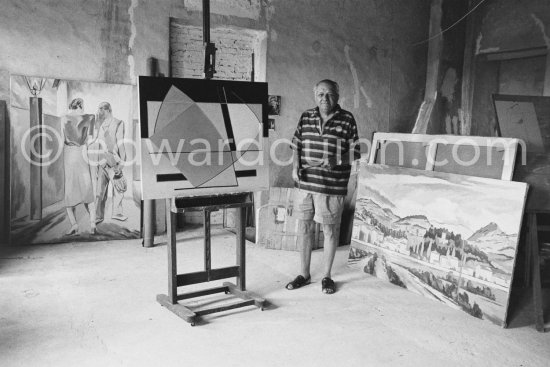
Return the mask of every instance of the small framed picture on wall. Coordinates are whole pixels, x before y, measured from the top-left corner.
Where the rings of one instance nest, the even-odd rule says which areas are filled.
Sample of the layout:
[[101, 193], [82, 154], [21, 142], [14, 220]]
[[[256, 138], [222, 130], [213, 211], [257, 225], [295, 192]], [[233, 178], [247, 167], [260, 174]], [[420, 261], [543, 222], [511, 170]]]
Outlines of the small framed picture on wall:
[[268, 124], [269, 130], [275, 130], [275, 119], [273, 118], [269, 118], [268, 120]]
[[269, 95], [268, 100], [268, 114], [271, 115], [278, 115], [280, 114], [281, 100], [281, 96], [275, 95]]

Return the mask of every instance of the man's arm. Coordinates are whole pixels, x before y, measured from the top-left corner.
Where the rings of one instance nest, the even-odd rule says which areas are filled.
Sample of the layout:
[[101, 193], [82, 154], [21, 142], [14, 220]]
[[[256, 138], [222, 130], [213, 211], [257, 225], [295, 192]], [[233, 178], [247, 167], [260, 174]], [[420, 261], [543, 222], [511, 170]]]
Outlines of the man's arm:
[[295, 182], [298, 182], [300, 179], [299, 175], [300, 163], [300, 155], [298, 151], [297, 150], [293, 150], [293, 162], [292, 173], [292, 177]]
[[120, 121], [116, 131], [116, 147], [118, 154], [122, 161], [126, 161], [126, 154], [124, 140], [124, 122]]
[[302, 145], [302, 137], [301, 135], [302, 131], [301, 126], [304, 115], [303, 113], [298, 122], [297, 127], [293, 136], [291, 144], [291, 148], [293, 153], [292, 179], [296, 182], [299, 182], [300, 178], [299, 176], [300, 164], [300, 156]]

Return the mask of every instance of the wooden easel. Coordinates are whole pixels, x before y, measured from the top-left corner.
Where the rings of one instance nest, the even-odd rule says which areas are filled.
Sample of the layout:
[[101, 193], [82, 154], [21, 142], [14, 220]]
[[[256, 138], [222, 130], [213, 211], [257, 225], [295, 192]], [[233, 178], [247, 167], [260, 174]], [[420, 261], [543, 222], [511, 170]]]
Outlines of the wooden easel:
[[[263, 310], [265, 300], [246, 291], [245, 234], [245, 213], [247, 208], [253, 206], [250, 193], [209, 197], [196, 197], [177, 199], [166, 199], [167, 242], [168, 264], [168, 295], [162, 294], [157, 295], [157, 301], [182, 319], [194, 326], [198, 317], [209, 314], [247, 306], [255, 306]], [[176, 219], [177, 213], [191, 207], [197, 209], [203, 210], [204, 216], [204, 271], [182, 274], [177, 274], [176, 231]], [[236, 223], [236, 253], [237, 265], [233, 266], [215, 269], [211, 269], [211, 247], [210, 216], [211, 212], [229, 208], [237, 208]], [[177, 301], [214, 294], [223, 292], [243, 299], [238, 303], [212, 308], [202, 309], [195, 312]], [[222, 286], [181, 294], [177, 293], [177, 287], [229, 278], [236, 277], [236, 285], [225, 281]]]
[[542, 288], [539, 249], [538, 231], [550, 231], [550, 225], [538, 225], [537, 220], [537, 214], [543, 213], [539, 211], [529, 210], [527, 212], [528, 230], [527, 247], [530, 251], [528, 258], [531, 264], [526, 267], [531, 269], [533, 291], [533, 300], [536, 330], [540, 332], [545, 332], [550, 331], [550, 327], [545, 327], [544, 316], [544, 311], [542, 299]]

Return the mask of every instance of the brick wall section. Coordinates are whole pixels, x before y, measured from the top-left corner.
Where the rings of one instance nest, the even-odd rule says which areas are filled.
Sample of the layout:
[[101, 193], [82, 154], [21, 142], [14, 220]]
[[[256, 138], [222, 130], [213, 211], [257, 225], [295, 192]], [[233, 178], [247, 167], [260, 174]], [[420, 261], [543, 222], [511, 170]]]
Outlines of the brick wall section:
[[[211, 29], [211, 42], [215, 43], [217, 49], [214, 79], [250, 81], [252, 69], [252, 55], [259, 42], [258, 37], [252, 32], [226, 28]], [[172, 23], [170, 30], [172, 77], [203, 78], [204, 60], [203, 40], [201, 27], [187, 26]]]

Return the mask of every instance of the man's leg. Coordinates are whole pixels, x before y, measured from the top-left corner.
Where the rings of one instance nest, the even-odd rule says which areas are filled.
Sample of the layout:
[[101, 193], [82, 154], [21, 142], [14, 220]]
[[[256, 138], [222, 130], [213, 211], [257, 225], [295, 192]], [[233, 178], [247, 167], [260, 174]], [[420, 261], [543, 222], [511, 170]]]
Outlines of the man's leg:
[[300, 274], [292, 281], [286, 285], [286, 289], [296, 289], [310, 283], [310, 269], [314, 224], [313, 220], [314, 210], [313, 201], [310, 194], [301, 190], [296, 190], [294, 196], [293, 209], [298, 225], [297, 232], [297, 243], [299, 247], [300, 257]]
[[314, 219], [323, 225], [324, 239], [324, 276], [322, 280], [322, 289], [323, 293], [330, 294], [334, 293], [336, 290], [335, 282], [331, 279], [331, 271], [335, 256], [339, 240], [339, 230], [343, 206], [344, 197], [341, 195], [324, 195], [320, 194], [315, 196], [314, 203], [316, 212]]
[[313, 220], [298, 220], [298, 226], [299, 236], [298, 241], [300, 245], [300, 255], [301, 275], [306, 279], [310, 278], [310, 269], [313, 241], [314, 224]]
[[100, 166], [98, 170], [97, 187], [97, 193], [95, 205], [96, 209], [96, 223], [103, 222], [104, 218], [105, 205], [107, 198], [109, 179], [108, 173], [105, 166]]
[[323, 224], [324, 240], [324, 273], [323, 277], [331, 278], [331, 270], [335, 256], [336, 250], [338, 246], [339, 232], [339, 228], [338, 224]]

